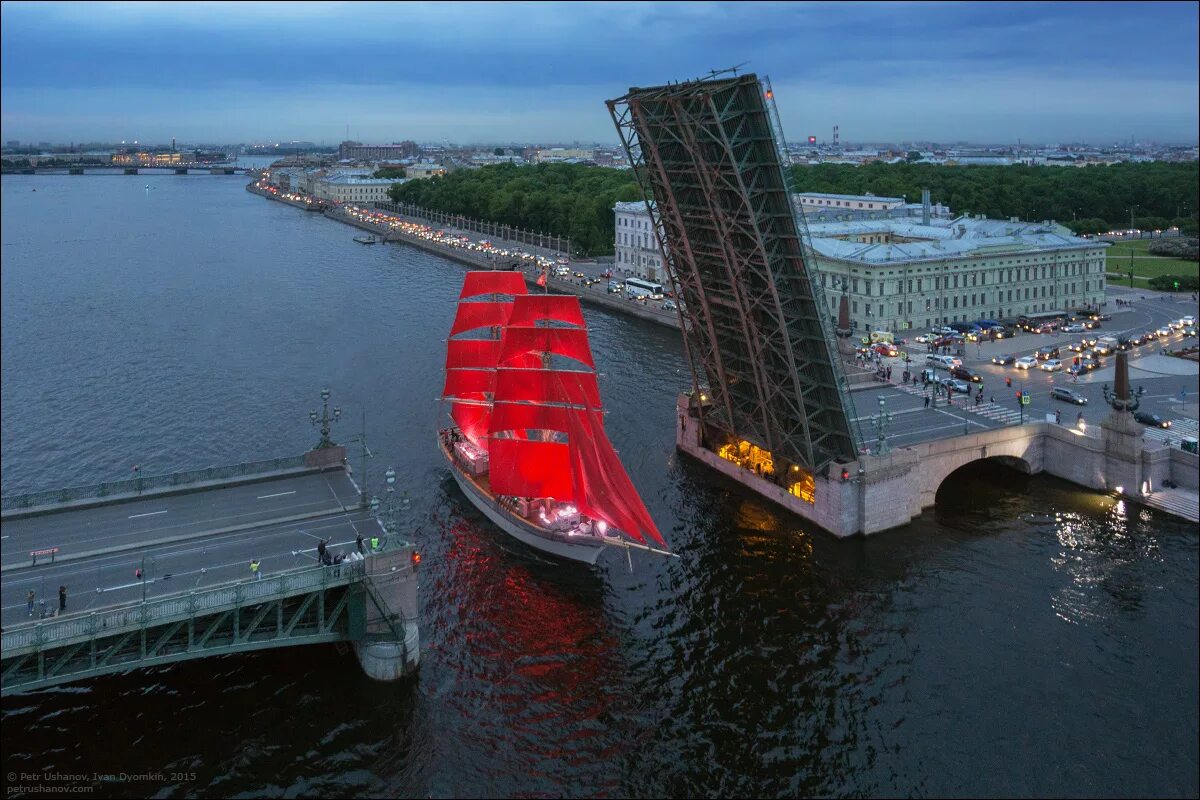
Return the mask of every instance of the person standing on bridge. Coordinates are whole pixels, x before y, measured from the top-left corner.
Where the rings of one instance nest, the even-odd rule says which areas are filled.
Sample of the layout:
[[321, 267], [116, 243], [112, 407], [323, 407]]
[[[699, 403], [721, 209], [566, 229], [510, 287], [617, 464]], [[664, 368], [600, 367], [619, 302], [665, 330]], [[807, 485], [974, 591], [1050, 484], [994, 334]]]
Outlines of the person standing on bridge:
[[326, 553], [326, 539], [320, 539], [317, 546], [318, 561], [323, 564], [325, 563]]
[[358, 532], [356, 536], [356, 546], [357, 552], [361, 555], [365, 555], [364, 540], [361, 532]]
[[59, 596], [59, 612], [60, 614], [66, 611], [67, 603], [67, 587], [64, 585], [60, 585], [58, 592]]
[[35, 595], [34, 591], [30, 590], [27, 595], [27, 604], [28, 616], [31, 617], [33, 616], [33, 612], [35, 600]]
[[258, 559], [252, 559], [249, 566], [251, 572], [254, 580], [261, 580], [260, 563]]

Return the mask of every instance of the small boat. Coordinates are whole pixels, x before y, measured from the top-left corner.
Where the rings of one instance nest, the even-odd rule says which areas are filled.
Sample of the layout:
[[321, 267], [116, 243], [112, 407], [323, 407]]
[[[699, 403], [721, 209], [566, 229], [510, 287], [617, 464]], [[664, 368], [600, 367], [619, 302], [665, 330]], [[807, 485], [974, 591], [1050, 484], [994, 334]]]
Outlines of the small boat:
[[374, 235], [368, 235], [366, 236], [355, 236], [354, 241], [364, 245], [368, 245], [378, 243]]
[[527, 293], [523, 274], [509, 271], [467, 272], [447, 347], [443, 400], [449, 402], [450, 426], [439, 429], [438, 444], [459, 486], [470, 501], [501, 530], [544, 553], [593, 565], [605, 547], [641, 550], [674, 557], [654, 523], [607, 437], [595, 369], [578, 296]]

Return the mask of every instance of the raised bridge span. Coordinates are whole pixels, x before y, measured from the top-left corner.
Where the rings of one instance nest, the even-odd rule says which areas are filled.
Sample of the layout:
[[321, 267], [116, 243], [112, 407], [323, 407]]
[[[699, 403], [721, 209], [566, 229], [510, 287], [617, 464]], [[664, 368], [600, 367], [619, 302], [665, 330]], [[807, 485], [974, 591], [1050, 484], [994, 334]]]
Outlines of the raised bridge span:
[[[343, 641], [352, 642], [367, 673], [382, 680], [415, 671], [420, 659], [416, 611], [417, 561], [413, 545], [374, 516], [345, 466], [343, 447], [328, 447], [291, 458], [4, 498], [0, 555], [0, 616], [3, 643], [0, 689], [5, 695], [95, 676], [188, 659], [274, 647]], [[330, 554], [349, 557], [337, 565], [321, 565], [316, 550], [323, 540]]]

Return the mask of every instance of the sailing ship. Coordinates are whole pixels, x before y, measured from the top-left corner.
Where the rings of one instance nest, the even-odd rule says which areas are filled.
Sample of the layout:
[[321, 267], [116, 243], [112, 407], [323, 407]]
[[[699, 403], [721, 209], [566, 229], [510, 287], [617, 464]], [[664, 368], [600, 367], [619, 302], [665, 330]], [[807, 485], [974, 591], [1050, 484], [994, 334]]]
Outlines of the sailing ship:
[[461, 490], [488, 519], [514, 538], [551, 555], [592, 564], [606, 547], [632, 548], [670, 556], [665, 542], [622, 465], [604, 429], [603, 412], [592, 353], [577, 296], [527, 293], [523, 274], [509, 271], [472, 271], [465, 277], [447, 347], [443, 400], [449, 403], [450, 425], [439, 430], [438, 443]]

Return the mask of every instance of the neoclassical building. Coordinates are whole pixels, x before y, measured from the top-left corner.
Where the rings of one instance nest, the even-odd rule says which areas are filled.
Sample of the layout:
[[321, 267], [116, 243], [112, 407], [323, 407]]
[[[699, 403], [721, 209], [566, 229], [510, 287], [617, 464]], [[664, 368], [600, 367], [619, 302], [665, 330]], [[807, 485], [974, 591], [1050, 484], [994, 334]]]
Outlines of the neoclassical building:
[[[852, 330], [918, 331], [952, 322], [995, 320], [1099, 306], [1104, 302], [1106, 242], [1075, 237], [1068, 229], [1049, 220], [1038, 223], [987, 219], [981, 216], [938, 217], [920, 214], [920, 206], [907, 204], [870, 217], [856, 216], [829, 221], [826, 214], [808, 215], [808, 228], [831, 318], [836, 322], [837, 304], [843, 292], [848, 296]], [[615, 269], [623, 273], [665, 282], [666, 278], [649, 215], [643, 202], [616, 203]]]

